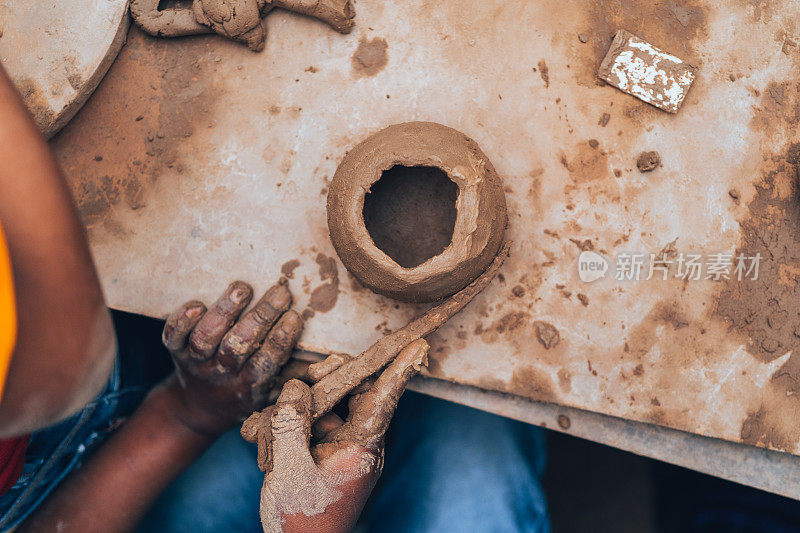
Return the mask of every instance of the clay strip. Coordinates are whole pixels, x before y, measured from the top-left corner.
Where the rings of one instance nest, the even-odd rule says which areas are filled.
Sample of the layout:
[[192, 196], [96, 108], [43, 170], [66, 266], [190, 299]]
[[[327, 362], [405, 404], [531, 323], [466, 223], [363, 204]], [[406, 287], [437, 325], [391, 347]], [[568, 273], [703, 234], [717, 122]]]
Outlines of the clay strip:
[[312, 387], [312, 423], [327, 413], [353, 389], [370, 376], [374, 374], [393, 360], [400, 350], [414, 341], [430, 334], [440, 327], [461, 310], [490, 283], [497, 274], [509, 252], [511, 243], [506, 241], [488, 268], [468, 286], [418, 317], [402, 328], [382, 338], [357, 357], [348, 361], [318, 382]]

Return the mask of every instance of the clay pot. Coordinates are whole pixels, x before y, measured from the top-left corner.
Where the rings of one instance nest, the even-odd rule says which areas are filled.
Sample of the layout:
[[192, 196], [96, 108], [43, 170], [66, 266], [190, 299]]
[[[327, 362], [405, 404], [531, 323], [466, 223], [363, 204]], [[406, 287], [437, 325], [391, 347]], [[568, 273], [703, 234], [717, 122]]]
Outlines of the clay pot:
[[[502, 182], [491, 163], [474, 141], [454, 129], [432, 122], [411, 122], [391, 126], [365, 139], [346, 155], [336, 171], [329, 189], [327, 203], [328, 225], [332, 242], [345, 267], [365, 286], [376, 292], [400, 300], [412, 302], [429, 302], [438, 300], [459, 291], [480, 275], [492, 261], [502, 244], [507, 223], [507, 212]], [[404, 268], [375, 245], [365, 225], [364, 216], [365, 196], [386, 171], [398, 165], [409, 167], [435, 167], [444, 172], [458, 187], [455, 222], [452, 239], [442, 252], [411, 268]]]

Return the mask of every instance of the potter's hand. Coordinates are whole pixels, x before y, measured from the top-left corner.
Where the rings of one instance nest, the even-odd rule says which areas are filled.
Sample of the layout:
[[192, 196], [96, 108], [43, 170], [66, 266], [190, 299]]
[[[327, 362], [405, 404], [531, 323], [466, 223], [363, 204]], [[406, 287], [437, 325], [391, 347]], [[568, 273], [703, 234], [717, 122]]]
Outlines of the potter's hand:
[[[302, 381], [292, 380], [286, 383], [275, 405], [251, 416], [242, 426], [242, 434], [247, 440], [259, 442], [259, 463], [266, 471], [261, 497], [261, 512], [262, 524], [266, 532], [349, 532], [355, 524], [366, 500], [375, 485], [383, 466], [383, 437], [406, 384], [427, 362], [428, 343], [420, 338], [405, 347], [374, 382], [367, 382], [350, 401], [348, 419], [344, 422], [330, 413], [313, 425], [312, 389]], [[331, 359], [318, 364], [331, 370]]]
[[276, 375], [287, 360], [303, 328], [302, 318], [291, 308], [292, 298], [284, 279], [267, 291], [252, 309], [241, 315], [252, 299], [252, 287], [240, 281], [232, 283], [221, 297], [208, 309], [199, 301], [189, 302], [168, 318], [163, 333], [163, 342], [173, 357], [177, 371], [165, 384], [169, 393], [176, 397], [177, 415], [184, 424], [200, 433], [217, 435], [233, 427], [254, 411], [263, 408]]

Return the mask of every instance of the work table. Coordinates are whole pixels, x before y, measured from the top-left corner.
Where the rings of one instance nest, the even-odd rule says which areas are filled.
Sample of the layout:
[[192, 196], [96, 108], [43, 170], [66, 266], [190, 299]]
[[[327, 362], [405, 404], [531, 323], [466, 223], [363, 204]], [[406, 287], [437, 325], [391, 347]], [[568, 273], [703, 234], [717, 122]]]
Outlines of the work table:
[[[430, 372], [413, 385], [421, 391], [800, 499], [800, 424], [794, 392], [797, 312], [794, 306], [800, 255], [794, 252], [798, 209], [794, 152], [800, 60], [798, 37], [789, 31], [800, 14], [796, 2], [773, 2], [769, 10], [718, 1], [633, 6], [611, 2], [488, 2], [358, 3], [354, 33], [344, 36], [315, 21], [277, 11], [267, 17], [267, 48], [259, 54], [215, 36], [155, 40], [133, 27], [119, 56], [93, 97], [52, 143], [74, 191], [111, 307], [161, 317], [188, 298], [210, 300], [232, 279], [242, 279], [263, 290], [283, 272], [308, 319], [301, 348], [318, 353], [359, 352], [386, 332], [398, 328], [425, 307], [398, 303], [365, 290], [340, 264], [328, 238], [325, 209], [328, 182], [345, 152], [368, 135], [394, 123], [425, 119], [451, 126], [475, 139], [504, 179], [513, 251], [498, 280], [432, 338]], [[698, 75], [681, 110], [675, 115], [655, 109], [597, 80], [596, 71], [615, 31], [624, 28], [695, 66]], [[681, 279], [666, 271], [667, 278], [614, 279], [627, 257], [640, 254], [671, 259], [699, 254], [708, 264], [724, 255], [762, 258], [760, 276]], [[606, 276], [590, 283], [579, 280], [578, 257], [587, 251], [612, 259]], [[646, 174], [637, 169], [637, 157], [650, 150], [660, 153], [661, 166]], [[542, 323], [558, 331], [558, 343], [542, 341]], [[310, 299], [321, 287], [328, 299]]]

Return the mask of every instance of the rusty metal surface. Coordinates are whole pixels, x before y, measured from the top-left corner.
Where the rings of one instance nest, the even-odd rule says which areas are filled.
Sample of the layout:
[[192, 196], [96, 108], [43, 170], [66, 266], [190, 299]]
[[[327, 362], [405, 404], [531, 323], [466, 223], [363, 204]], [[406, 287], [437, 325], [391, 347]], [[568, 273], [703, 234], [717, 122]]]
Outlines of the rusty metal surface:
[[0, 0], [0, 59], [22, 94], [38, 125], [46, 136], [50, 137], [65, 125], [87, 100], [109, 68], [124, 42], [129, 23], [127, 0], [69, 0], [54, 2], [42, 0]]
[[[798, 454], [797, 389], [798, 310], [793, 307], [800, 261], [793, 245], [799, 214], [795, 188], [797, 89], [800, 6], [790, 1], [549, 2], [426, 2], [410, 5], [371, 0], [357, 4], [357, 28], [351, 36], [337, 35], [315, 21], [277, 13], [268, 18], [268, 48], [256, 55], [214, 36], [158, 41], [131, 30], [128, 44], [91, 101], [52, 144], [73, 184], [110, 302], [115, 307], [159, 316], [193, 296], [211, 300], [231, 278], [242, 278], [261, 288], [296, 264], [291, 283], [301, 309], [316, 305], [302, 342], [307, 350], [357, 352], [420, 310], [376, 296], [360, 287], [335, 259], [325, 223], [325, 187], [345, 151], [367, 135], [393, 123], [416, 119], [437, 121], [463, 131], [478, 142], [506, 182], [513, 252], [503, 276], [433, 339], [430, 374], [440, 379], [709, 436]], [[747, 286], [731, 281], [579, 281], [576, 262], [581, 249], [616, 255], [622, 252], [667, 253], [762, 252], [762, 280]], [[617, 28], [624, 28], [697, 67], [697, 77], [678, 115], [665, 114], [596, 80], [596, 70]], [[663, 166], [645, 175], [636, 170], [636, 157], [646, 149], [660, 152]], [[535, 322], [556, 327], [561, 342], [545, 350]], [[339, 272], [332, 276], [329, 258], [334, 258]]]

